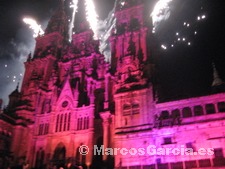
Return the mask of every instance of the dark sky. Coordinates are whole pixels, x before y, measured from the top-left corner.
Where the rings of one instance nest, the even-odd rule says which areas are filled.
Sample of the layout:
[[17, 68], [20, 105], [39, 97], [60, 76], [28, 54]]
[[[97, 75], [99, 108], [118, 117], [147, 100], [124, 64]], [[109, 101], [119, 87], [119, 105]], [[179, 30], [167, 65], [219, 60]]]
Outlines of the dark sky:
[[[212, 76], [212, 62], [215, 62], [219, 74], [225, 81], [225, 24], [224, 20], [225, 8], [225, 1], [221, 0], [174, 0], [171, 9], [172, 10], [170, 18], [161, 24], [158, 32], [155, 37], [159, 41], [159, 45], [163, 43], [168, 44], [174, 44], [174, 47], [167, 50], [160, 50], [160, 55], [157, 59], [159, 74], [159, 81], [161, 85], [161, 96], [163, 96], [165, 100], [172, 99], [170, 98], [176, 99], [207, 94], [211, 92]], [[186, 42], [177, 42], [177, 37], [181, 38], [185, 37]], [[196, 17], [206, 15], [206, 19], [198, 21]], [[190, 23], [189, 27], [185, 26], [183, 22]], [[191, 42], [191, 46], [187, 46], [187, 42]], [[176, 36], [176, 32], [179, 32], [179, 36]], [[195, 30], [198, 34], [194, 34]]]
[[[225, 8], [225, 0], [173, 0], [171, 7], [171, 13], [170, 18], [159, 25], [158, 30], [154, 36], [157, 42], [158, 52], [157, 58], [155, 58], [158, 70], [158, 80], [160, 83], [160, 93], [165, 99], [188, 97], [199, 95], [203, 95], [209, 93], [211, 89], [212, 77], [212, 62], [215, 62], [221, 78], [225, 79], [225, 24], [224, 20]], [[59, 3], [58, 0], [1, 0], [0, 3], [0, 88], [0, 98], [4, 98], [6, 104], [7, 96], [16, 86], [17, 82], [21, 81], [23, 77], [19, 75], [24, 72], [23, 64], [29, 52], [33, 50], [35, 42], [32, 36], [32, 31], [22, 21], [23, 17], [30, 16], [36, 19], [39, 23], [45, 27], [50, 16]], [[114, 0], [95, 0], [96, 9], [101, 19], [105, 19], [114, 4]], [[185, 43], [177, 42], [176, 32], [180, 32], [180, 38], [186, 37]], [[206, 14], [206, 19], [202, 21], [198, 22], [196, 16]], [[187, 21], [191, 25], [188, 29], [182, 24]], [[164, 51], [161, 47], [162, 44], [166, 44], [168, 48]], [[186, 45], [190, 40], [191, 46]], [[174, 44], [173, 49], [169, 46]], [[192, 34], [197, 31], [197, 35]]]
[[[32, 31], [28, 27], [22, 20], [25, 17], [32, 17], [40, 24], [45, 28], [49, 19], [51, 15], [58, 6], [60, 0], [1, 0], [0, 3], [0, 98], [3, 98], [5, 106], [7, 104], [8, 96], [16, 87], [17, 83], [22, 81], [22, 76], [19, 74], [23, 74], [24, 70], [24, 66], [23, 63], [26, 59], [28, 54], [33, 51], [35, 41], [32, 36]], [[107, 17], [108, 13], [113, 8], [114, 0], [107, 1], [103, 0], [95, 0], [96, 8], [101, 20]]]

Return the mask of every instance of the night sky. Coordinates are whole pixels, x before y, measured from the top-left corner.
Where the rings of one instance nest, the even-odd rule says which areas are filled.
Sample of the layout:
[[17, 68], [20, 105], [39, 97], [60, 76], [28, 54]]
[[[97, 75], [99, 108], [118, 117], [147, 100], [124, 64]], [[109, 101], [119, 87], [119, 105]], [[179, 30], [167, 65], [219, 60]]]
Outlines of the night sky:
[[[225, 81], [225, 21], [224, 17], [225, 11], [225, 4], [224, 0], [173, 0], [170, 5], [170, 9], [171, 13], [169, 19], [160, 23], [154, 36], [156, 40], [158, 49], [158, 54], [154, 57], [157, 67], [157, 75], [160, 88], [160, 96], [166, 100], [203, 95], [210, 93], [212, 81], [212, 62], [215, 62], [216, 66], [221, 77]], [[52, 13], [59, 3], [58, 0], [1, 0], [0, 3], [0, 80], [0, 98], [4, 99], [6, 106], [7, 96], [16, 87], [17, 83], [22, 81], [23, 71], [24, 73], [23, 63], [29, 53], [33, 51], [35, 41], [32, 36], [32, 31], [23, 23], [22, 19], [27, 16], [32, 17], [45, 28]], [[103, 19], [107, 17], [108, 13], [113, 7], [114, 1], [110, 0], [95, 0], [96, 10], [100, 18]], [[202, 17], [204, 14], [205, 18], [198, 20], [198, 16]], [[166, 46], [166, 50], [161, 46]]]

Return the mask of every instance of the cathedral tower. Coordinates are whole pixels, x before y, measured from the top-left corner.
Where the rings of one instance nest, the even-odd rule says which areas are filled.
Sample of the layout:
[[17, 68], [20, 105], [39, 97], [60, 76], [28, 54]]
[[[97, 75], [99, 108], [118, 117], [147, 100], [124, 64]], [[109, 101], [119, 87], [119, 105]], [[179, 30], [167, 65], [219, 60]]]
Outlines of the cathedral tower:
[[[147, 9], [145, 8], [144, 1], [140, 0], [136, 1], [118, 1], [115, 16], [117, 20], [116, 28], [112, 33], [110, 40], [112, 53], [112, 72], [114, 75], [116, 83], [114, 88], [115, 112], [115, 147], [128, 147], [134, 145], [132, 137], [136, 137], [131, 133], [138, 132], [141, 136], [142, 131], [151, 130], [153, 125], [154, 107], [155, 103], [154, 99], [153, 84], [153, 73], [154, 67], [152, 63], [152, 54], [151, 47], [148, 42], [151, 40], [151, 26], [149, 23], [150, 18], [145, 13]], [[116, 156], [115, 166], [129, 164], [125, 156]], [[135, 138], [140, 141], [143, 139], [140, 135]], [[126, 137], [131, 137], [130, 139]]]

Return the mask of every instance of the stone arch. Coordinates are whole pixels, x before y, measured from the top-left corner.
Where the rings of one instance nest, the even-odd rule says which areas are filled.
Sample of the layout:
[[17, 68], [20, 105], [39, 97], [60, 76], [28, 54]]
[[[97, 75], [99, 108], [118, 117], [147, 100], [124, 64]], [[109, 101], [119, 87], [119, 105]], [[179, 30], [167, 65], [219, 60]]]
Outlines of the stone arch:
[[44, 168], [44, 162], [45, 156], [45, 152], [41, 147], [36, 153], [36, 157], [35, 166], [37, 169], [41, 169]]
[[84, 168], [86, 168], [86, 155], [82, 155], [80, 152], [80, 147], [84, 145], [82, 142], [76, 149], [76, 154], [75, 161], [76, 165], [81, 166]]
[[53, 166], [59, 167], [63, 167], [65, 166], [66, 158], [66, 149], [65, 145], [61, 142], [59, 143], [58, 143], [53, 153], [52, 162], [53, 162]]

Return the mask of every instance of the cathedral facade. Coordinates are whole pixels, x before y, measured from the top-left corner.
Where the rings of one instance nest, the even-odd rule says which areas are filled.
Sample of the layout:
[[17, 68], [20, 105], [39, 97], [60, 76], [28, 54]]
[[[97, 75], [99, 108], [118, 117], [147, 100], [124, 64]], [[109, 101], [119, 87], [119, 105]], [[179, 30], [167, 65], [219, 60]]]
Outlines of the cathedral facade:
[[[93, 38], [93, 32], [85, 21], [81, 23], [75, 34], [72, 35], [72, 41], [68, 42], [68, 19], [62, 4], [50, 20], [43, 36], [37, 37], [35, 50], [33, 56], [29, 55], [25, 64], [25, 73], [21, 88], [14, 91], [10, 94], [8, 107], [0, 113], [0, 168], [11, 166], [29, 164], [30, 168], [40, 169], [58, 167], [65, 167], [69, 162], [85, 168], [153, 169], [180, 169], [225, 167], [225, 93], [221, 93], [205, 96], [161, 103], [157, 99], [157, 87], [155, 83], [155, 68], [153, 60], [154, 46], [152, 35], [152, 28], [149, 24], [145, 3], [141, 0], [135, 1], [131, 0], [122, 5], [117, 5], [115, 15], [117, 24], [111, 35], [109, 40], [111, 52], [111, 58], [110, 62], [105, 61], [104, 55], [99, 52], [99, 41]], [[163, 149], [177, 149], [185, 149], [183, 154], [166, 154]], [[214, 71], [214, 86], [225, 85]], [[186, 151], [191, 148], [195, 153]], [[200, 148], [202, 154], [198, 153]]]

